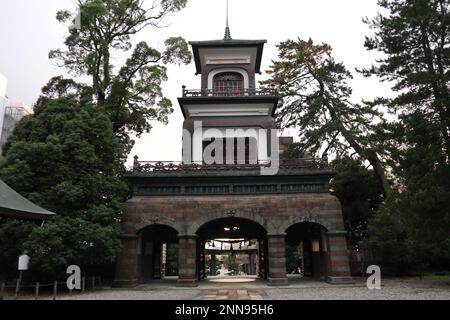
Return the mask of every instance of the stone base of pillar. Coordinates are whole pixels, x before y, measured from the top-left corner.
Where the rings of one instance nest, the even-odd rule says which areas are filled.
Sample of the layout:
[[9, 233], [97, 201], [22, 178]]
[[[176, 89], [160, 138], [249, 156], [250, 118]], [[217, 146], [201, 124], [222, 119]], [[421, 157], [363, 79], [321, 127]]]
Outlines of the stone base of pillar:
[[113, 284], [112, 285], [113, 288], [132, 288], [136, 287], [139, 283], [137, 279], [133, 280], [114, 280]]
[[195, 279], [179, 279], [178, 278], [176, 287], [197, 287], [198, 285], [198, 281]]
[[133, 234], [122, 234], [121, 239], [123, 248], [117, 258], [115, 277], [113, 284], [114, 287], [123, 288], [129, 288], [136, 287], [139, 283], [138, 260], [138, 253], [137, 249], [139, 240], [137, 236]]
[[287, 286], [289, 285], [288, 278], [268, 278], [268, 282], [267, 285], [270, 286]]
[[327, 278], [327, 282], [334, 285], [352, 284], [354, 283], [353, 279], [351, 276], [347, 276], [335, 277], [330, 276]]

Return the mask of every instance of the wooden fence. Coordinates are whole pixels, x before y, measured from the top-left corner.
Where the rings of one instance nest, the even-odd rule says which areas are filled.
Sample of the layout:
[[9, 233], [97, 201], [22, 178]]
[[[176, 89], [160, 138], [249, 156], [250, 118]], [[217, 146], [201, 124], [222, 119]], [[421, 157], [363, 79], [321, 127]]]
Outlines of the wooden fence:
[[0, 300], [7, 298], [19, 299], [24, 291], [28, 292], [25, 297], [29, 298], [33, 296], [35, 300], [39, 300], [39, 297], [43, 298], [42, 291], [52, 292], [48, 294], [44, 296], [53, 300], [57, 300], [58, 295], [68, 294], [70, 296], [88, 291], [94, 291], [102, 288], [101, 277], [89, 277], [91, 278], [82, 277], [81, 282], [81, 290], [68, 290], [66, 281], [62, 282], [55, 281], [51, 283], [42, 283], [38, 282], [31, 284], [22, 284], [19, 278], [13, 285], [6, 282], [0, 282]]

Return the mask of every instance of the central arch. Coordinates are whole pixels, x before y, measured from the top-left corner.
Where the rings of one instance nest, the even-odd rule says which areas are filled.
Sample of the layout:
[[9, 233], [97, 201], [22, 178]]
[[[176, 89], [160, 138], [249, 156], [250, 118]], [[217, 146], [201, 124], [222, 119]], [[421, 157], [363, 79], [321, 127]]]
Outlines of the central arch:
[[276, 233], [276, 227], [266, 219], [257, 213], [250, 210], [228, 209], [230, 210], [215, 210], [214, 212], [210, 212], [206, 213], [190, 223], [190, 224], [186, 226], [186, 235], [196, 235], [198, 230], [204, 225], [215, 220], [219, 220], [225, 218], [236, 218], [251, 221], [259, 225], [265, 229], [268, 234]]
[[267, 256], [267, 230], [259, 223], [248, 219], [236, 217], [226, 217], [208, 221], [199, 227], [196, 233], [198, 238], [197, 243], [197, 269], [198, 281], [207, 278], [215, 279], [220, 276], [222, 280], [227, 279], [231, 280], [230, 276], [249, 276], [254, 278], [259, 277], [267, 280], [268, 265]]

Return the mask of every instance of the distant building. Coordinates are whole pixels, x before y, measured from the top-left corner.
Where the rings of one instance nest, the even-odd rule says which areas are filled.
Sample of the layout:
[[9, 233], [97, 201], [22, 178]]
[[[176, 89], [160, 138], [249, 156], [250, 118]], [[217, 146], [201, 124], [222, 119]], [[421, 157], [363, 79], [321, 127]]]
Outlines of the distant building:
[[293, 144], [294, 144], [294, 138], [292, 137], [279, 137], [279, 149], [280, 155]]
[[33, 114], [33, 109], [24, 103], [12, 100], [6, 95], [7, 83], [7, 78], [0, 73], [0, 155], [2, 152], [2, 148], [6, 142], [8, 138], [12, 133], [16, 125], [20, 119], [24, 116]]

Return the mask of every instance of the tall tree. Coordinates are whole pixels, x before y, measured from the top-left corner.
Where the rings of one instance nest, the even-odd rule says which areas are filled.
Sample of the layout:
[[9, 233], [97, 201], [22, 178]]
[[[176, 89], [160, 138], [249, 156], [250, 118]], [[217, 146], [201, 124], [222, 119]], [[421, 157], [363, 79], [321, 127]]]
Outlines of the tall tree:
[[371, 137], [374, 132], [374, 119], [382, 120], [380, 113], [372, 105], [360, 105], [352, 103], [350, 99], [352, 91], [346, 81], [352, 77], [343, 64], [335, 62], [331, 55], [333, 49], [327, 44], [314, 44], [312, 40], [306, 41], [299, 39], [297, 41], [289, 40], [277, 45], [279, 52], [278, 61], [274, 61], [267, 73], [272, 77], [261, 84], [277, 90], [282, 99], [276, 115], [279, 126], [283, 128], [298, 128], [304, 150], [308, 149], [315, 153], [322, 152], [323, 156], [330, 152], [340, 155], [346, 154], [352, 150], [361, 159], [370, 163], [383, 188], [385, 195], [389, 193], [390, 188], [384, 168]]
[[378, 2], [383, 11], [372, 20], [364, 19], [376, 32], [365, 40], [366, 49], [382, 53], [382, 57], [371, 68], [361, 71], [366, 76], [376, 76], [393, 84], [393, 90], [397, 95], [390, 99], [383, 97], [375, 100], [371, 105], [383, 105], [398, 116], [398, 120], [380, 126], [377, 133], [388, 154], [391, 166], [395, 169], [396, 176], [403, 180], [401, 192], [394, 192], [370, 222], [368, 242], [371, 248], [384, 264], [399, 272], [409, 272], [419, 265], [439, 270], [448, 268], [450, 257], [449, 216], [450, 182], [449, 144], [450, 124], [450, 0], [383, 0]]
[[122, 142], [130, 149], [132, 142], [128, 133], [133, 132], [139, 135], [151, 129], [150, 120], [167, 122], [169, 114], [173, 112], [171, 101], [164, 96], [161, 87], [162, 82], [167, 80], [166, 63], [190, 63], [191, 55], [185, 40], [179, 37], [170, 38], [165, 41], [166, 48], [163, 53], [151, 47], [145, 42], [140, 42], [135, 45], [133, 51], [122, 67], [112, 65], [113, 57], [122, 56], [133, 48], [133, 36], [148, 26], [159, 27], [167, 16], [185, 7], [187, 0], [158, 0], [149, 2], [141, 0], [78, 0], [79, 12], [60, 11], [57, 15], [57, 19], [64, 23], [72, 19], [75, 24], [69, 28], [69, 36], [65, 39], [66, 50], [54, 50], [50, 52], [49, 57], [56, 60], [74, 76], [89, 76], [92, 81], [92, 93], [95, 102], [106, 110], [113, 124], [113, 130]]
[[[34, 202], [58, 214], [42, 228], [36, 228], [23, 239], [19, 249], [29, 249], [34, 269], [49, 275], [55, 272], [62, 272], [64, 267], [71, 264], [77, 264], [84, 267], [108, 263], [112, 263], [120, 247], [119, 232], [119, 223], [124, 200], [128, 189], [120, 177], [122, 147], [113, 133], [111, 121], [102, 110], [91, 104], [80, 104], [77, 100], [66, 98], [53, 100], [46, 100], [35, 107], [35, 114], [24, 118], [19, 122], [5, 147], [5, 158], [0, 167], [0, 177], [18, 192]], [[0, 234], [20, 230], [10, 223], [0, 227]]]
[[[422, 115], [424, 122], [428, 126], [426, 134], [433, 140], [438, 132], [438, 139], [433, 143], [439, 145], [440, 150], [437, 155], [436, 163], [444, 164], [449, 162], [450, 154], [450, 0], [379, 0], [379, 6], [385, 10], [372, 20], [363, 19], [376, 31], [374, 35], [366, 38], [365, 46], [369, 50], [382, 52], [384, 56], [377, 63], [370, 68], [362, 71], [364, 75], [369, 76], [375, 75], [386, 81], [393, 82], [393, 90], [399, 94], [393, 99], [380, 98], [375, 102], [386, 105], [394, 112], [397, 112], [402, 118], [402, 122], [410, 122]], [[395, 147], [414, 147], [414, 142], [403, 141]], [[410, 133], [414, 134], [415, 129], [411, 127]]]

